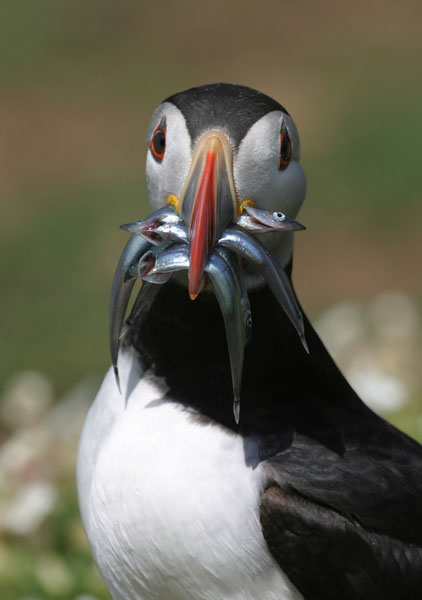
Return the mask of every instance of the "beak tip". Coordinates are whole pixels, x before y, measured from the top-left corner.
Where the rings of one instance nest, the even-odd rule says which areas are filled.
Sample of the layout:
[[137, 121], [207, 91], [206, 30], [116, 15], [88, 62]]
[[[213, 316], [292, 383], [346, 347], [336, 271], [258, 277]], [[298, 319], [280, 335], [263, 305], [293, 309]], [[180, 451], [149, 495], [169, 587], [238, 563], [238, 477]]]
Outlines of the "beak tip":
[[204, 289], [205, 285], [205, 277], [203, 274], [201, 278], [200, 276], [199, 280], [199, 282], [195, 276], [192, 281], [190, 277], [189, 282], [188, 289], [189, 293], [189, 296], [191, 300], [195, 300], [203, 289]]

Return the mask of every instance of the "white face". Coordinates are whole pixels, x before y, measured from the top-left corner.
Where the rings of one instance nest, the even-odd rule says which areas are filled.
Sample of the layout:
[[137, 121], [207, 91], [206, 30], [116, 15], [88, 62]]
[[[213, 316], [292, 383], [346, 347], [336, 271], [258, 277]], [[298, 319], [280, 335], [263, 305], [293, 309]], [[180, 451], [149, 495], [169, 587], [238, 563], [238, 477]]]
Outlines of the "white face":
[[[279, 210], [291, 217], [296, 217], [306, 194], [306, 177], [299, 162], [300, 158], [300, 146], [298, 133], [292, 118], [280, 111], [274, 111], [267, 114], [254, 124], [241, 142], [234, 161], [234, 179], [239, 199], [250, 198], [254, 200], [259, 208], [270, 211]], [[290, 138], [292, 153], [290, 162], [284, 169], [280, 169], [280, 131], [286, 126]]]
[[149, 124], [147, 134], [147, 144], [149, 145], [156, 129], [165, 117], [166, 129], [166, 147], [161, 163], [154, 157], [150, 147], [148, 150], [146, 164], [146, 181], [148, 194], [151, 206], [155, 210], [165, 205], [168, 195], [174, 194], [180, 197], [190, 167], [192, 155], [191, 141], [184, 117], [180, 110], [170, 103], [164, 101], [154, 112]]
[[[292, 119], [281, 111], [276, 110], [267, 114], [253, 124], [233, 154], [233, 173], [238, 203], [246, 199], [252, 199], [258, 208], [271, 211], [280, 211], [294, 218], [298, 214], [306, 193], [306, 178], [300, 163], [300, 144], [297, 129]], [[194, 150], [183, 114], [172, 103], [166, 102], [158, 107], [153, 115], [148, 128], [147, 141], [149, 145], [159, 124], [164, 122], [166, 131], [166, 148], [161, 161], [154, 157], [152, 150], [148, 149], [146, 165], [146, 182], [151, 205], [154, 210], [164, 205], [169, 194], [175, 194], [180, 198], [190, 167]], [[288, 232], [281, 235], [275, 233], [260, 236], [261, 241], [275, 254], [282, 264], [287, 264], [292, 256], [293, 234]], [[287, 132], [291, 146], [291, 155], [286, 165], [280, 163], [281, 147], [281, 134]], [[227, 135], [227, 130], [222, 126], [221, 131]], [[233, 141], [227, 136], [233, 149]]]
[[[254, 124], [247, 133], [240, 145], [234, 161], [234, 179], [239, 199], [249, 198], [253, 199], [258, 208], [270, 211], [280, 211], [293, 218], [297, 216], [306, 195], [306, 176], [300, 164], [300, 145], [298, 132], [292, 118], [281, 111], [274, 111], [267, 114]], [[293, 249], [293, 233], [286, 233], [282, 235], [272, 233], [258, 236], [283, 265], [287, 264], [291, 257]], [[288, 164], [284, 169], [280, 169], [280, 132], [286, 128], [289, 135], [291, 146], [291, 158]]]

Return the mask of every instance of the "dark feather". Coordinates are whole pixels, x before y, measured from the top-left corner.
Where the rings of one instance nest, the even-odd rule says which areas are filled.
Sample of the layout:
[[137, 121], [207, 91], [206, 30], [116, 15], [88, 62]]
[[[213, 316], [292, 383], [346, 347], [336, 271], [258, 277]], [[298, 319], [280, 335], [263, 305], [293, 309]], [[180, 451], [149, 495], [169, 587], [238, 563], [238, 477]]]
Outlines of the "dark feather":
[[278, 110], [288, 114], [285, 108], [271, 98], [260, 92], [245, 86], [222, 83], [217, 83], [193, 88], [176, 94], [164, 100], [173, 103], [184, 115], [193, 143], [197, 140], [204, 131], [210, 129], [221, 129], [221, 122], [226, 124], [225, 132], [237, 147], [251, 126], [260, 118], [272, 111]]
[[271, 553], [291, 580], [307, 600], [417, 600], [421, 597], [422, 585], [422, 549], [420, 545], [407, 543], [388, 535], [367, 530], [353, 517], [343, 515], [329, 508], [310, 502], [287, 487], [272, 486], [264, 493], [261, 506], [261, 521], [264, 535]]

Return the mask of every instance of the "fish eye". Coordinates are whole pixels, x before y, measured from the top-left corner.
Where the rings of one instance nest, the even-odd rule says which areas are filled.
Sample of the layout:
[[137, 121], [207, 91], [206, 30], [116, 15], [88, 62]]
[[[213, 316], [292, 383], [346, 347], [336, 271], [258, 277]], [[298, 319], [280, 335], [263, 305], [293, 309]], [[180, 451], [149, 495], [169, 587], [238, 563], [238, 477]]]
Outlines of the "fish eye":
[[283, 170], [286, 169], [290, 162], [292, 154], [292, 147], [290, 137], [287, 128], [283, 125], [280, 132], [280, 159], [279, 170]]
[[150, 144], [150, 148], [153, 155], [155, 159], [159, 162], [161, 162], [164, 156], [166, 145], [166, 132], [165, 123], [160, 123], [157, 127], [152, 137]]
[[272, 217], [276, 220], [281, 222], [285, 220], [285, 214], [281, 212], [273, 212]]

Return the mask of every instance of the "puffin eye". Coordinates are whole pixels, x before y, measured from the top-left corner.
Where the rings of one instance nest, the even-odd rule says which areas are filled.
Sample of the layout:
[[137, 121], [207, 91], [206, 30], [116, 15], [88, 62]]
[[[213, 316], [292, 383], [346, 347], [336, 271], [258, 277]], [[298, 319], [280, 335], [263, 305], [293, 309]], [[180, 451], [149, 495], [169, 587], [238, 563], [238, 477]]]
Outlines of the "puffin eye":
[[288, 131], [286, 127], [282, 127], [280, 133], [280, 161], [279, 170], [283, 170], [286, 169], [290, 162], [292, 154], [292, 148], [290, 138]]
[[155, 159], [159, 162], [161, 162], [164, 156], [166, 144], [166, 131], [165, 124], [160, 123], [157, 127], [152, 137], [150, 144], [150, 148], [153, 155]]

